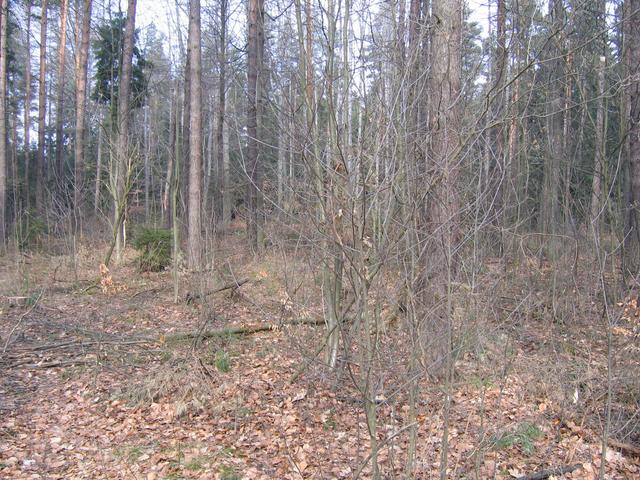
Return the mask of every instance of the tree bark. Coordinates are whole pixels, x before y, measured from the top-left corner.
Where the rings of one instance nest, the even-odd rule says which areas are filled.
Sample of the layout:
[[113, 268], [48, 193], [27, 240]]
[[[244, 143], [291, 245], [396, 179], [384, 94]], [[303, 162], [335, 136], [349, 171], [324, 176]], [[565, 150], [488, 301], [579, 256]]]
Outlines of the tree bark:
[[[86, 111], [88, 57], [89, 49], [92, 5], [92, 0], [84, 0], [83, 5], [80, 44], [78, 49], [76, 65], [76, 119], [74, 153], [74, 200], [73, 204], [77, 214], [81, 214], [83, 201], [85, 163], [84, 154]], [[100, 130], [96, 175], [96, 185], [94, 203], [94, 209], [98, 208], [100, 180], [101, 148], [102, 133]]]
[[66, 47], [68, 4], [69, 0], [62, 0], [61, 4], [60, 21], [60, 37], [58, 45], [58, 86], [56, 102], [56, 125], [55, 130], [56, 134], [55, 145], [55, 156], [56, 174], [60, 188], [64, 185], [62, 180], [64, 171], [63, 156], [64, 138], [63, 140], [64, 100], [65, 74], [66, 60]]
[[44, 202], [45, 180], [44, 176], [45, 170], [45, 134], [46, 126], [45, 122], [46, 118], [46, 55], [47, 33], [47, 23], [48, 7], [47, 0], [42, 0], [40, 27], [40, 55], [39, 78], [38, 122], [38, 143], [36, 173], [36, 208], [40, 213], [44, 208]]
[[202, 96], [201, 73], [201, 47], [200, 40], [201, 36], [200, 13], [200, 0], [190, 0], [189, 45], [190, 66], [189, 75], [190, 86], [189, 159], [188, 230], [188, 265], [193, 270], [200, 269], [202, 265], [202, 234], [201, 230], [202, 176], [202, 109], [201, 100]]

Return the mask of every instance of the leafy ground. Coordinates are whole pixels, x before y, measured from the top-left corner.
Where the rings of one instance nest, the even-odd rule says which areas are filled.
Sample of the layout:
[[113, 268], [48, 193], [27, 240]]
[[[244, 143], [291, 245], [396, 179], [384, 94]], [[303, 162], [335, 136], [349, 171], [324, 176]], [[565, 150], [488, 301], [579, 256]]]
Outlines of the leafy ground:
[[[76, 256], [74, 269], [69, 255], [22, 254], [0, 259], [0, 309], [0, 478], [94, 479], [98, 478], [147, 479], [212, 478], [227, 479], [370, 478], [368, 430], [361, 401], [347, 374], [330, 374], [316, 358], [294, 384], [289, 381], [322, 339], [322, 326], [291, 324], [291, 318], [318, 314], [311, 291], [302, 309], [284, 293], [288, 278], [282, 275], [284, 259], [273, 253], [254, 260], [234, 250], [232, 241], [216, 255], [226, 267], [196, 277], [181, 274], [180, 302], [174, 304], [171, 272], [139, 274], [135, 267], [135, 252], [128, 251], [123, 263], [102, 274], [103, 284], [90, 288], [99, 271], [101, 251], [84, 247]], [[481, 352], [472, 349], [459, 359], [451, 412], [449, 478], [515, 478], [551, 467], [582, 465], [562, 478], [597, 478], [601, 447], [597, 419], [603, 403], [600, 393], [588, 396], [596, 406], [579, 406], [590, 390], [601, 392], [606, 364], [602, 335], [583, 327], [549, 342], [534, 319], [510, 330], [494, 324], [483, 338]], [[391, 372], [380, 389], [378, 437], [382, 445], [379, 459], [385, 478], [401, 478], [407, 451], [407, 397]], [[437, 478], [443, 422], [441, 389], [427, 378], [419, 389], [417, 478]], [[631, 449], [637, 437], [627, 436], [622, 449], [608, 448], [606, 467], [607, 479], [640, 478], [640, 462]], [[192, 338], [175, 342], [174, 334], [261, 324], [276, 325], [273, 329], [248, 335], [227, 334], [195, 342]], [[205, 291], [234, 278], [250, 278], [245, 286], [209, 295], [205, 304], [183, 302], [186, 291]], [[580, 374], [580, 383], [562, 385], [554, 370], [560, 361]], [[635, 338], [632, 324], [621, 324], [620, 342]], [[392, 343], [381, 353], [387, 356], [389, 372], [395, 368], [393, 350], [399, 343]], [[388, 335], [401, 342], [401, 332]]]

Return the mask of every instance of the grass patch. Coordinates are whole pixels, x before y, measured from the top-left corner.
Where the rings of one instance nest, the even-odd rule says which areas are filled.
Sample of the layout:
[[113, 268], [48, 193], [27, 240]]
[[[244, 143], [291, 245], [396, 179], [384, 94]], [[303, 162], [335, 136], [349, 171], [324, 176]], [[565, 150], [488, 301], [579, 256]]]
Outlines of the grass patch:
[[229, 467], [224, 466], [219, 470], [221, 480], [241, 480], [241, 476], [234, 471], [233, 469]]
[[114, 451], [114, 455], [118, 458], [123, 460], [130, 464], [136, 463], [139, 458], [145, 453], [145, 447], [138, 445], [124, 445], [126, 446], [117, 447]]
[[544, 436], [543, 432], [535, 425], [527, 422], [522, 422], [514, 431], [504, 432], [496, 437], [494, 438], [494, 444], [497, 449], [508, 449], [514, 447], [514, 446], [519, 448], [527, 455], [531, 455], [536, 452], [534, 442]]
[[228, 354], [222, 350], [218, 350], [215, 355], [215, 365], [217, 370], [223, 373], [229, 372], [231, 367], [230, 364], [230, 360]]

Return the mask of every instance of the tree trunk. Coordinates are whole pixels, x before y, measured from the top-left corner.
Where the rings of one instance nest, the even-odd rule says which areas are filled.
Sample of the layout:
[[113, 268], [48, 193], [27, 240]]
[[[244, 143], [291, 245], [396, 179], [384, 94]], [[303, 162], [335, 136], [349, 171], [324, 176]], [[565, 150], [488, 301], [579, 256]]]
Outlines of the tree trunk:
[[260, 50], [263, 45], [263, 0], [249, 0], [248, 31], [248, 92], [247, 125], [248, 142], [247, 155], [247, 175], [248, 179], [247, 198], [247, 238], [250, 249], [254, 252], [258, 252], [258, 231], [259, 227], [258, 198], [260, 187], [260, 153], [258, 116], [261, 91], [260, 71], [262, 55]]
[[434, 312], [430, 334], [434, 341], [431, 345], [432, 355], [429, 360], [436, 372], [445, 378], [444, 427], [441, 448], [440, 478], [444, 480], [447, 476], [448, 454], [448, 437], [450, 394], [449, 390], [452, 379], [453, 362], [451, 352], [452, 323], [451, 286], [458, 269], [458, 246], [461, 236], [459, 187], [458, 183], [460, 138], [459, 97], [461, 90], [462, 0], [437, 0], [432, 3], [432, 14], [435, 22], [431, 39], [432, 55], [432, 76], [429, 90], [432, 96], [430, 100], [431, 161], [437, 177], [429, 207], [429, 219], [431, 226], [428, 230], [435, 238], [429, 254], [423, 257], [425, 271], [431, 271], [434, 279], [427, 301], [433, 294], [446, 300], [444, 310]]
[[551, 63], [551, 69], [549, 75], [549, 83], [552, 87], [548, 95], [552, 98], [548, 101], [549, 109], [547, 116], [547, 129], [548, 153], [544, 163], [543, 182], [543, 187], [541, 191], [540, 208], [540, 229], [544, 234], [555, 234], [559, 225], [560, 209], [559, 199], [560, 177], [560, 169], [565, 159], [564, 142], [562, 137], [563, 123], [564, 92], [562, 82], [564, 77], [563, 34], [565, 9], [563, 0], [549, 0], [549, 10], [553, 23], [553, 28], [555, 36], [553, 46], [550, 51]]
[[48, 12], [47, 0], [42, 0], [40, 27], [40, 55], [39, 78], [38, 122], [38, 143], [36, 173], [36, 208], [38, 212], [42, 212], [44, 208], [45, 176], [45, 134], [46, 126], [45, 122], [46, 118], [46, 54], [47, 32], [47, 16]]
[[7, 60], [8, 50], [7, 46], [8, 36], [7, 34], [8, 26], [7, 18], [8, 14], [8, 0], [1, 0], [0, 7], [0, 245], [4, 245], [6, 237], [6, 220], [7, 198], [7, 181], [6, 177], [7, 165], [7, 133], [6, 129], [7, 85]]
[[627, 207], [627, 224], [625, 230], [626, 243], [625, 248], [626, 260], [625, 265], [628, 272], [635, 276], [640, 266], [640, 76], [640, 0], [627, 0], [628, 6], [626, 10], [628, 16], [626, 22], [628, 40], [626, 48], [629, 83], [630, 114], [629, 123], [629, 172], [630, 180]]
[[26, 0], [25, 5], [26, 9], [25, 13], [26, 19], [25, 52], [25, 63], [24, 72], [25, 86], [24, 109], [24, 120], [23, 124], [24, 130], [24, 194], [25, 206], [27, 210], [30, 208], [30, 142], [31, 116], [32, 89], [31, 70], [31, 5], [32, 0]]
[[175, 86], [175, 91], [170, 103], [169, 122], [169, 151], [162, 202], [163, 222], [168, 229], [172, 226], [171, 214], [171, 200], [173, 188], [173, 182], [174, 166], [177, 149], [177, 134], [178, 122], [179, 98], [180, 86], [176, 79]]
[[[506, 121], [505, 117], [506, 95], [507, 56], [506, 31], [506, 0], [498, 0], [496, 24], [497, 43], [494, 61], [494, 78], [493, 93], [494, 97], [493, 120], [495, 126], [492, 132], [494, 162], [493, 182], [487, 183], [495, 188], [494, 215], [494, 223], [498, 232], [503, 223], [502, 218], [505, 214], [504, 210], [505, 206], [504, 199], [506, 165], [505, 146], [505, 137]], [[501, 236], [498, 237], [498, 249], [502, 253], [503, 245]], [[492, 194], [486, 196], [492, 199]]]
[[[102, 172], [102, 159], [103, 137], [104, 136], [102, 126], [98, 125], [98, 141], [96, 155], [95, 186], [94, 184], [94, 200], [93, 204], [94, 208], [94, 216], [97, 216], [100, 205], [101, 176]], [[75, 166], [76, 170], [75, 190], [79, 189], [78, 182], [79, 175], [77, 171], [79, 167], [78, 166], [77, 157]], [[79, 196], [74, 199], [74, 205], [77, 205], [76, 200], [79, 200]]]
[[56, 134], [55, 145], [55, 154], [56, 176], [58, 180], [59, 187], [62, 188], [64, 184], [63, 179], [64, 169], [63, 160], [64, 138], [63, 140], [64, 100], [65, 74], [66, 60], [66, 40], [68, 5], [69, 0], [62, 0], [61, 4], [60, 23], [60, 37], [58, 47], [58, 88], [56, 102], [56, 125], [55, 130]]
[[124, 239], [124, 224], [127, 208], [127, 197], [129, 186], [132, 159], [129, 155], [129, 138], [128, 133], [130, 110], [130, 98], [132, 74], [132, 66], [135, 28], [136, 0], [128, 0], [127, 16], [123, 42], [123, 54], [118, 97], [116, 159], [117, 165], [116, 190], [115, 220], [116, 238], [116, 256], [120, 261]]
[[[594, 152], [594, 166], [592, 182], [591, 209], [590, 215], [591, 225], [596, 236], [600, 235], [600, 227], [603, 223], [602, 218], [603, 203], [602, 190], [602, 182], [605, 170], [606, 149], [605, 138], [605, 131], [606, 113], [605, 100], [606, 80], [605, 76], [606, 62], [607, 40], [606, 34], [600, 33], [600, 38], [598, 43], [593, 61], [597, 75], [597, 91], [595, 137]], [[606, 6], [604, 0], [597, 1], [597, 28], [599, 32], [606, 31]]]
[[189, 155], [189, 184], [188, 207], [188, 263], [191, 270], [201, 269], [202, 263], [201, 201], [202, 163], [202, 110], [201, 61], [200, 0], [190, 0], [189, 42], [190, 68], [189, 72], [190, 90]]
[[605, 89], [605, 71], [606, 61], [604, 55], [598, 59], [597, 76], [598, 74], [597, 88], [598, 90], [595, 132], [594, 157], [594, 168], [592, 181], [591, 210], [590, 219], [594, 234], [599, 235], [602, 222], [601, 213], [603, 204], [602, 191], [602, 181], [604, 173], [605, 163], [605, 141], [604, 137], [605, 113], [604, 99]]
[[[78, 49], [76, 67], [76, 119], [74, 153], [75, 160], [74, 165], [74, 205], [77, 215], [81, 216], [83, 200], [85, 163], [84, 154], [86, 111], [88, 56], [89, 52], [92, 0], [84, 0], [83, 5], [80, 44]], [[96, 177], [96, 185], [94, 201], [94, 209], [97, 209], [99, 200], [101, 151], [102, 132], [100, 130]]]
[[225, 164], [225, 139], [224, 137], [226, 109], [226, 68], [228, 0], [220, 0], [220, 10], [219, 14], [220, 30], [218, 58], [219, 67], [217, 123], [216, 125], [217, 149], [217, 153], [216, 157], [218, 168], [217, 167], [218, 174], [216, 178], [216, 195], [213, 197], [219, 199], [214, 206], [216, 214], [216, 221], [224, 225], [230, 220], [230, 215], [224, 212], [230, 212], [230, 205], [228, 205], [230, 198], [227, 191], [229, 189], [228, 168]]

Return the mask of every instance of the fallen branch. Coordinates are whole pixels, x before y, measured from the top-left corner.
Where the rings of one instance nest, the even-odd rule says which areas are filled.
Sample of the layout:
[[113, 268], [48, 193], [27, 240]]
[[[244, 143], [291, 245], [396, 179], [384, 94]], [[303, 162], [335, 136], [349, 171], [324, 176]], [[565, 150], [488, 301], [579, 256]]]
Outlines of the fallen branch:
[[94, 364], [97, 362], [95, 360], [89, 361], [82, 359], [76, 360], [54, 361], [49, 362], [37, 363], [29, 363], [19, 362], [15, 364], [9, 366], [9, 368], [29, 368], [33, 369], [38, 368], [52, 368], [74, 366], [86, 365], [90, 364]]
[[216, 330], [206, 330], [202, 332], [195, 332], [179, 333], [165, 336], [164, 341], [168, 343], [194, 339], [198, 337], [202, 339], [227, 336], [232, 335], [249, 335], [261, 332], [270, 331], [278, 331], [283, 325], [304, 325], [302, 324], [315, 325], [325, 322], [321, 319], [304, 319], [293, 322], [282, 324], [275, 324], [269, 323], [250, 326], [225, 328]]
[[235, 290], [236, 289], [250, 281], [249, 278], [244, 278], [237, 281], [234, 281], [217, 288], [208, 292], [205, 292], [201, 294], [197, 293], [193, 293], [187, 292], [185, 299], [187, 304], [190, 304], [198, 300], [200, 300], [210, 295], [223, 291], [231, 289]]
[[518, 480], [544, 480], [552, 476], [561, 475], [572, 472], [582, 467], [582, 464], [575, 464], [571, 465], [551, 468], [530, 474], [518, 477]]
[[611, 447], [621, 451], [623, 453], [628, 455], [632, 455], [640, 457], [640, 447], [627, 443], [620, 442], [614, 439], [608, 438], [608, 443]]

